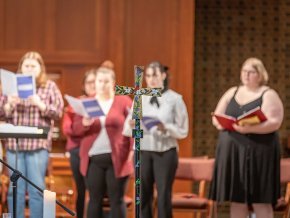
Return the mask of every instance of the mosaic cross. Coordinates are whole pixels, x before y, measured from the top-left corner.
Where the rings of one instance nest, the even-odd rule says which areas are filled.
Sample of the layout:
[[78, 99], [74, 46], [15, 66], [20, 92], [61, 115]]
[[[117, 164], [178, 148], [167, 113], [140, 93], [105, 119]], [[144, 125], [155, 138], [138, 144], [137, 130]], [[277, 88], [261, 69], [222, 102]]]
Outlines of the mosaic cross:
[[132, 135], [135, 140], [134, 162], [135, 168], [135, 217], [137, 218], [141, 217], [140, 211], [141, 207], [141, 186], [140, 169], [141, 165], [140, 148], [140, 141], [143, 136], [143, 131], [140, 127], [140, 122], [142, 119], [142, 95], [156, 96], [159, 97], [161, 96], [161, 88], [142, 88], [142, 83], [144, 67], [138, 66], [134, 66], [135, 78], [135, 87], [120, 86], [116, 85], [115, 90], [117, 95], [134, 95], [134, 99], [133, 112], [132, 119], [135, 120], [135, 129], [133, 129]]

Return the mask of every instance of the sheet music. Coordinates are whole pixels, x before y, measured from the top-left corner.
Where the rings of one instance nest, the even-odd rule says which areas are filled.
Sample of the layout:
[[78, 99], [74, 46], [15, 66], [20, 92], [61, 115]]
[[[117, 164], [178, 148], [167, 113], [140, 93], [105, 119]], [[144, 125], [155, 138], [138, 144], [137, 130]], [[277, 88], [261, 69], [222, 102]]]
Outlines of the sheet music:
[[0, 126], [0, 133], [7, 133], [24, 134], [43, 134], [43, 129], [40, 129], [36, 127], [20, 126], [16, 126], [12, 124], [6, 123], [1, 123]]
[[35, 78], [32, 76], [25, 75], [21, 74], [16, 74], [12, 72], [8, 71], [4, 69], [0, 69], [2, 90], [3, 95], [10, 96], [17, 96], [23, 99], [25, 99], [32, 95], [36, 94], [36, 89]]
[[82, 116], [87, 117], [88, 117], [88, 115], [85, 110], [85, 108], [83, 106], [82, 102], [78, 99], [68, 95], [63, 96], [65, 97], [65, 98], [73, 109], [75, 113], [76, 113]]
[[17, 86], [18, 96], [23, 99], [29, 98], [28, 97], [36, 94], [36, 89], [35, 80], [33, 76], [28, 76], [19, 74], [16, 78], [17, 84]]
[[16, 83], [15, 74], [12, 72], [8, 71], [4, 69], [0, 69], [1, 77], [2, 94], [8, 96], [18, 96], [18, 92]]
[[153, 127], [157, 125], [162, 123], [158, 118], [154, 117], [147, 116], [143, 116], [142, 121], [142, 122], [147, 130], [149, 130]]
[[71, 96], [67, 95], [64, 95], [65, 98], [73, 109], [75, 113], [85, 117], [90, 117], [90, 118], [103, 116], [105, 115], [98, 102], [96, 99], [81, 99], [75, 98]]

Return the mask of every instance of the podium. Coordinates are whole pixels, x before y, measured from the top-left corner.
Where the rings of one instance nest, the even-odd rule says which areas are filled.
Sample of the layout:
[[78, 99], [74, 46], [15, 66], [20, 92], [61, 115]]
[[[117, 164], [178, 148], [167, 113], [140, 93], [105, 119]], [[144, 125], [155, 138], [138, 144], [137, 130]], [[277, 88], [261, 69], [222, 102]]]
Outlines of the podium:
[[[13, 218], [16, 218], [17, 206], [17, 181], [20, 177], [23, 179], [36, 189], [43, 194], [44, 191], [24, 176], [23, 176], [21, 172], [17, 170], [18, 139], [22, 138], [41, 139], [46, 139], [48, 135], [50, 128], [48, 127], [37, 127], [19, 126], [15, 126], [11, 124], [0, 124], [0, 139], [5, 139], [12, 138], [16, 140], [16, 151], [15, 149], [16, 154], [15, 163], [16, 169], [15, 169], [6, 163], [1, 159], [0, 158], [0, 162], [8, 168], [13, 172], [10, 178], [11, 182], [12, 182], [13, 198]], [[67, 212], [71, 215], [76, 216], [74, 212], [67, 208], [61, 203], [57, 200], [56, 199], [56, 203], [60, 206]]]

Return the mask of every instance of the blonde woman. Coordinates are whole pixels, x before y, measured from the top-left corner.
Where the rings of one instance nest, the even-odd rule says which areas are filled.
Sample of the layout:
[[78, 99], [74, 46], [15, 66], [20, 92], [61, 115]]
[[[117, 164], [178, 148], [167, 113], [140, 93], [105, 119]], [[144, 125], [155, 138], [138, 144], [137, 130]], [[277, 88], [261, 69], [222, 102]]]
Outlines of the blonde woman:
[[283, 105], [277, 93], [267, 85], [268, 79], [268, 74], [261, 60], [254, 58], [248, 58], [242, 66], [240, 74], [241, 85], [229, 89], [220, 99], [214, 112], [216, 114], [225, 114], [233, 117], [237, 117], [257, 107], [261, 107], [262, 110], [267, 117], [266, 121], [258, 124], [241, 126], [234, 124], [233, 127], [235, 131], [228, 131], [223, 128], [213, 116], [213, 125], [220, 131], [216, 151], [216, 162], [210, 194], [211, 199], [220, 202], [228, 201], [232, 203], [230, 211], [231, 217], [238, 218], [246, 218], [248, 215], [248, 205], [252, 205], [257, 218], [273, 218], [273, 212], [272, 207], [280, 196], [280, 161], [279, 140], [277, 131], [280, 127], [283, 120]]
[[80, 171], [85, 177], [86, 183], [90, 198], [87, 211], [87, 218], [103, 217], [102, 202], [105, 195], [108, 195], [110, 203], [110, 209], [111, 217], [126, 218], [126, 207], [123, 199], [126, 185], [129, 175], [133, 173], [133, 162], [129, 155], [132, 149], [132, 142], [130, 138], [122, 135], [123, 126], [132, 102], [130, 98], [126, 96], [115, 96], [114, 92], [115, 82], [115, 72], [111, 69], [102, 67], [97, 70], [96, 74], [95, 83], [96, 93], [95, 97], [98, 101], [105, 115], [101, 117], [95, 118], [78, 117], [73, 124], [73, 132], [78, 135], [83, 136], [80, 145]]

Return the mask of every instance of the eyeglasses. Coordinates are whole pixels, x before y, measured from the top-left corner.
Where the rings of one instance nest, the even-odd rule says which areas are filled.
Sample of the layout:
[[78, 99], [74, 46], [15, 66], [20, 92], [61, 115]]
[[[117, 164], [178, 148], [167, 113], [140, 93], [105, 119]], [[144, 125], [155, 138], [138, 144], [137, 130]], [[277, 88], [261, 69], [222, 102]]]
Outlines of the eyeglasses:
[[242, 70], [242, 73], [253, 74], [258, 72], [254, 70]]

